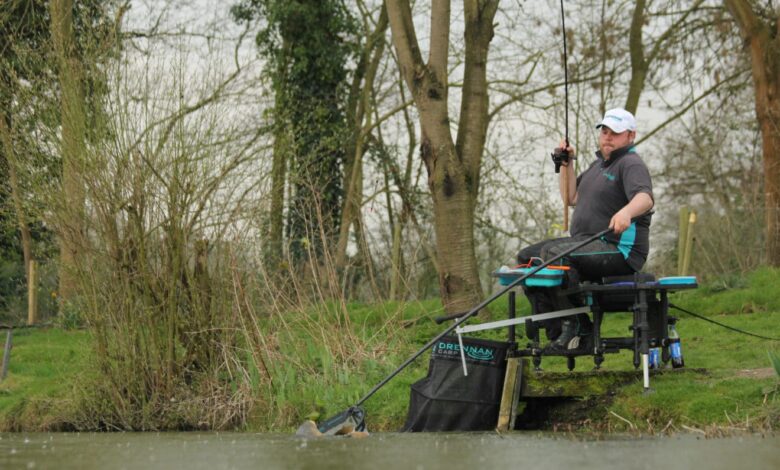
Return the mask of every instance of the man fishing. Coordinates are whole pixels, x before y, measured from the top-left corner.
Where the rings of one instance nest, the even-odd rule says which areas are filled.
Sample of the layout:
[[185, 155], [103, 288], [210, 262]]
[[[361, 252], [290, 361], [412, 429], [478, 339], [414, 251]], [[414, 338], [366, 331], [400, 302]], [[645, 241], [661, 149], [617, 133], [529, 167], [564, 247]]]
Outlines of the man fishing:
[[[576, 159], [575, 149], [564, 140], [553, 154], [553, 159], [561, 168], [559, 185], [563, 201], [574, 208], [569, 237], [546, 240], [524, 248], [518, 253], [517, 260], [521, 265], [536, 259], [547, 260], [598, 233], [608, 226], [612, 232], [578, 249], [562, 260], [575, 271], [569, 274], [570, 281], [576, 279], [600, 282], [603, 277], [631, 274], [640, 270], [646, 261], [649, 250], [650, 211], [654, 204], [651, 178], [647, 167], [638, 154], [634, 145], [636, 134], [636, 122], [634, 116], [624, 109], [616, 108], [606, 112], [601, 122], [595, 127], [599, 130], [597, 159], [576, 179], [573, 164]], [[548, 320], [543, 325], [551, 342], [544, 350], [549, 353], [586, 352], [592, 349], [592, 324], [586, 313], [563, 319]], [[531, 302], [534, 314], [571, 308], [570, 300], [559, 296], [552, 288], [526, 288], [526, 294]]]

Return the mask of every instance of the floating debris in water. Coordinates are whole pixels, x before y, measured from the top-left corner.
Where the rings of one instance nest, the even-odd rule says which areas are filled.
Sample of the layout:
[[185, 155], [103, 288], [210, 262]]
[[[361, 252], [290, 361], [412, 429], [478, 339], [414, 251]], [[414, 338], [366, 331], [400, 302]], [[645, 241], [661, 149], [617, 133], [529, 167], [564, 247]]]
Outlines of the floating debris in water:
[[307, 437], [319, 437], [323, 435], [319, 430], [315, 422], [310, 420], [306, 420], [298, 429], [295, 434], [296, 436]]
[[[301, 437], [312, 438], [326, 436], [318, 428], [315, 422], [311, 420], [306, 420], [296, 431], [295, 435]], [[368, 431], [355, 431], [354, 425], [350, 424], [345, 424], [333, 435], [354, 438], [364, 438], [369, 436]]]

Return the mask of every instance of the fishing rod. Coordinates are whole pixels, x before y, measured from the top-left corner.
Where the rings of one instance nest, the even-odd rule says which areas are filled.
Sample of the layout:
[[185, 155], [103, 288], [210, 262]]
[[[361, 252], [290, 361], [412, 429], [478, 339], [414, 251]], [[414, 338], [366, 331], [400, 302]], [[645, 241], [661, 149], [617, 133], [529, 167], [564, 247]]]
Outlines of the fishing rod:
[[565, 142], [567, 149], [569, 145], [569, 126], [568, 113], [569, 109], [568, 86], [568, 77], [567, 54], [567, 41], [565, 21], [564, 0], [560, 0], [561, 19], [563, 42], [563, 58], [564, 74], [565, 120]]
[[[565, 130], [564, 145], [562, 149], [558, 149], [552, 154], [552, 158], [555, 164], [555, 172], [560, 174], [560, 168], [563, 162], [571, 165], [571, 161], [568, 149], [570, 144], [569, 139], [569, 120], [568, 116], [569, 112], [567, 50], [567, 42], [565, 22], [564, 0], [560, 0], [561, 21], [563, 41], [563, 57], [564, 79], [564, 106], [565, 110], [564, 123]], [[562, 175], [563, 181], [563, 195], [564, 203], [563, 230], [568, 232], [569, 218], [569, 176], [568, 167], [566, 167]]]

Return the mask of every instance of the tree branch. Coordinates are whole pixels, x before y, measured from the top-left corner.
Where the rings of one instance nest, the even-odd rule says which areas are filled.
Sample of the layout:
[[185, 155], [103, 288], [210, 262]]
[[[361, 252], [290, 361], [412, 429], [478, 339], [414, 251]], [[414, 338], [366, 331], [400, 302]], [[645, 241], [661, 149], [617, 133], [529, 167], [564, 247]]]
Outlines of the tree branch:
[[648, 139], [671, 123], [677, 120], [696, 104], [706, 97], [719, 90], [721, 86], [738, 78], [749, 70], [747, 69], [743, 69], [717, 83], [697, 97], [682, 109], [666, 120], [636, 142], [636, 146]]
[[447, 65], [448, 61], [450, 22], [450, 0], [433, 0], [431, 10], [431, 36], [430, 43], [429, 60], [428, 64], [437, 81], [443, 86], [446, 94], [446, 86], [448, 74]]
[[652, 63], [657, 58], [661, 51], [665, 49], [664, 46], [667, 40], [674, 34], [682, 29], [681, 27], [685, 22], [692, 12], [697, 11], [704, 0], [698, 0], [686, 11], [667, 29], [659, 37], [656, 41], [651, 51], [647, 56], [647, 64]]
[[412, 93], [416, 98], [418, 86], [415, 84], [424, 72], [424, 65], [415, 31], [411, 13], [411, 8], [408, 1], [388, 1], [386, 5], [392, 33], [392, 40], [397, 52], [399, 67], [403, 77]]

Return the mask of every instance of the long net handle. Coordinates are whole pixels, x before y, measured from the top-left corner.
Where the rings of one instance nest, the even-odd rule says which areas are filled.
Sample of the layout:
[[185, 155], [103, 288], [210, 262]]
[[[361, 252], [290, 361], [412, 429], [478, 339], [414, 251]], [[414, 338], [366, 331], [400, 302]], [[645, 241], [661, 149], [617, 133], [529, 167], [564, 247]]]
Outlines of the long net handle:
[[[569, 228], [569, 178], [568, 167], [564, 168], [563, 180], [564, 190], [563, 189], [564, 201], [563, 228], [564, 232], [568, 232]], [[573, 164], [570, 160], [569, 165]]]

